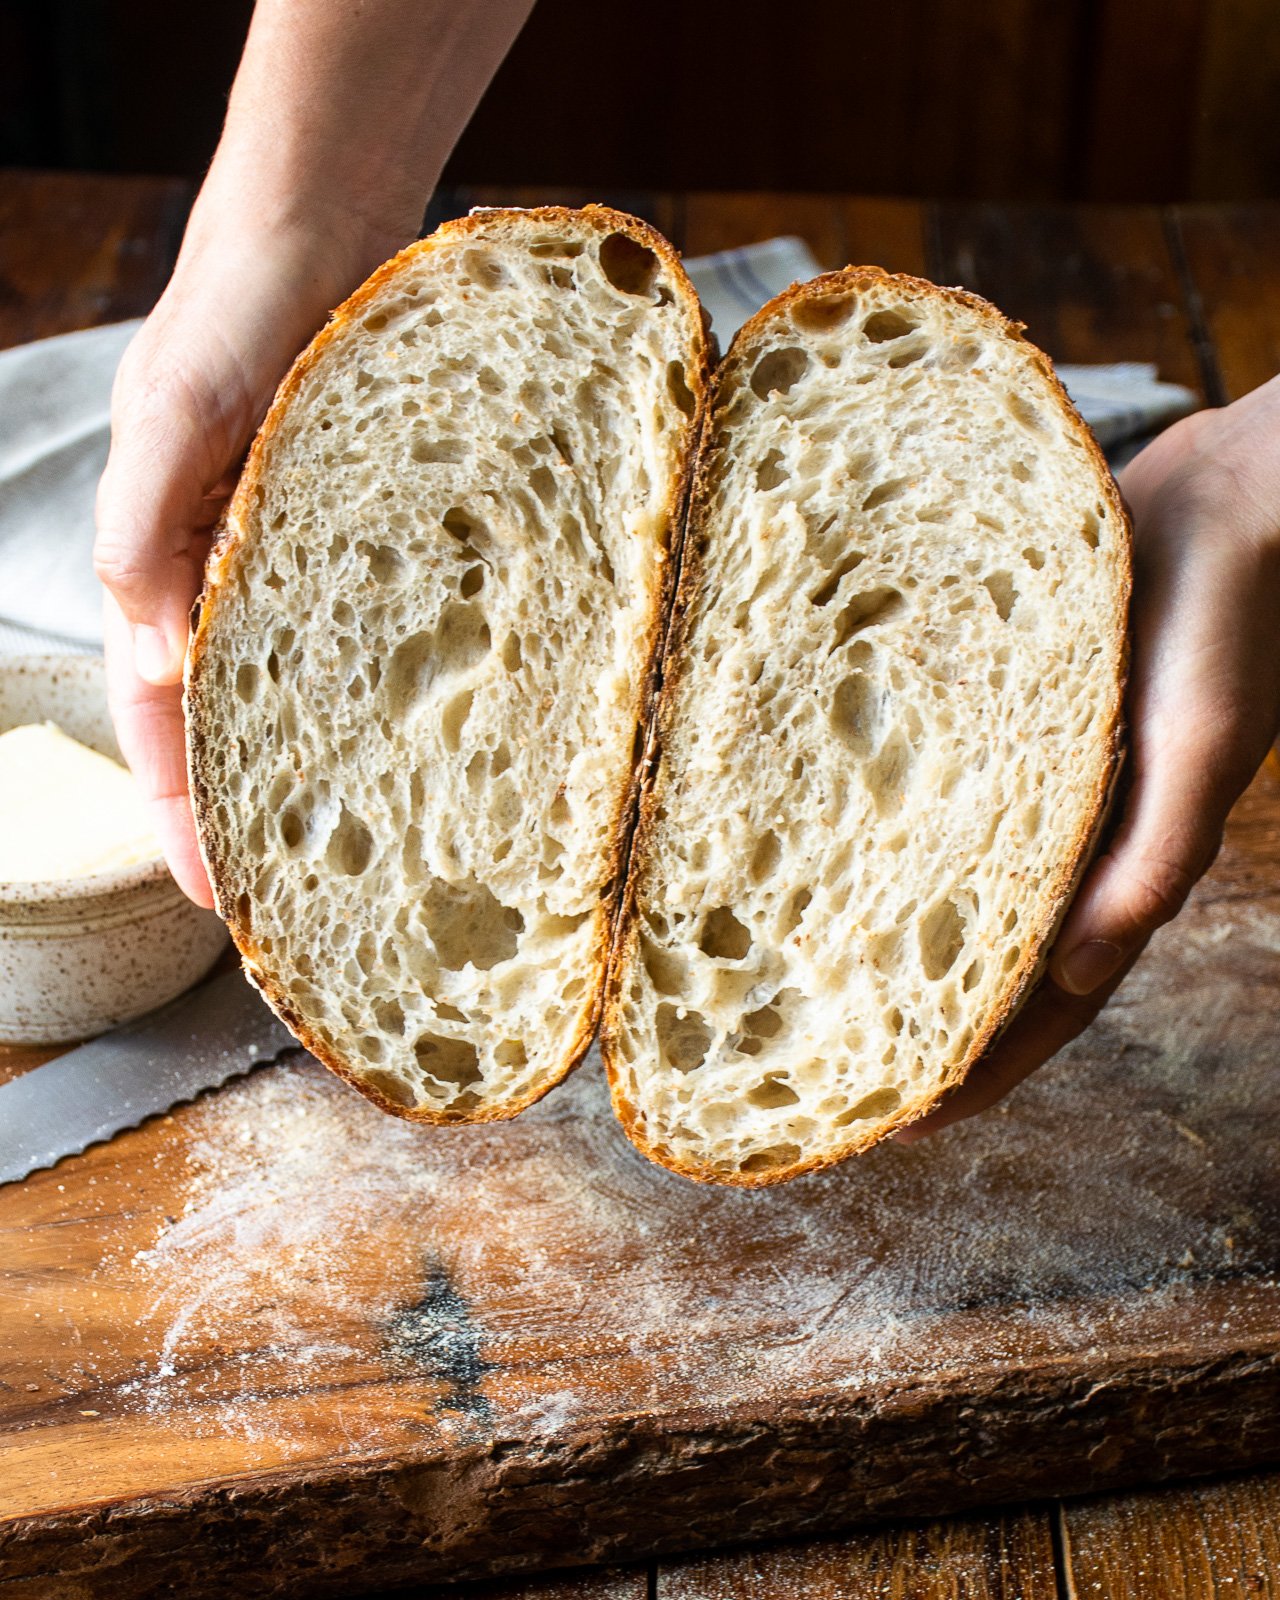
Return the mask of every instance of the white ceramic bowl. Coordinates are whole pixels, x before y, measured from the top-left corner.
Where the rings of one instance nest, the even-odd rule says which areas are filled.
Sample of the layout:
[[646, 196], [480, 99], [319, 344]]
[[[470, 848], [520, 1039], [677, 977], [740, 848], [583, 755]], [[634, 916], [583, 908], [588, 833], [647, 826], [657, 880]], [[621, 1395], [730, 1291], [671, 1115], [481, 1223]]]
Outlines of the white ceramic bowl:
[[[225, 927], [215, 914], [195, 906], [179, 890], [160, 857], [150, 861], [75, 879], [0, 884], [0, 1043], [54, 1043], [86, 1038], [147, 1012], [179, 994], [205, 974], [228, 942]], [[0, 730], [47, 720], [100, 753], [120, 759], [107, 708], [103, 663], [96, 656], [0, 656]]]

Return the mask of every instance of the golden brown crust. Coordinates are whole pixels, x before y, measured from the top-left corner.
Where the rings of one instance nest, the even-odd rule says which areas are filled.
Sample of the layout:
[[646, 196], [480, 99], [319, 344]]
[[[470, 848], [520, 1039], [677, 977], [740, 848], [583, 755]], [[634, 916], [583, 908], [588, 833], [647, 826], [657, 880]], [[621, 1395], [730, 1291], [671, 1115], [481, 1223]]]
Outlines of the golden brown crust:
[[[660, 668], [660, 687], [624, 901], [605, 986], [601, 1046], [614, 1109], [630, 1141], [652, 1161], [695, 1181], [749, 1188], [764, 1187], [833, 1166], [927, 1114], [964, 1081], [1012, 1021], [1042, 978], [1055, 935], [1102, 836], [1123, 757], [1123, 701], [1128, 661], [1127, 611], [1131, 587], [1131, 525], [1128, 512], [1100, 447], [1061, 384], [1048, 357], [1024, 338], [1024, 324], [1012, 322], [986, 300], [963, 289], [941, 287], [922, 279], [865, 266], [851, 266], [791, 287], [769, 302], [740, 328], [712, 379], [691, 490], [674, 611]], [[1085, 448], [1121, 532], [1116, 556], [1126, 613], [1116, 621], [1125, 638], [1113, 722], [1101, 735], [1108, 748], [1090, 806], [1050, 888], [1039, 928], [1032, 927], [1022, 957], [1010, 974], [1004, 1000], [942, 1084], [830, 1151], [785, 1167], [751, 1173], [718, 1171], [684, 1162], [647, 1138], [641, 1118], [625, 1090], [617, 1052], [622, 985], [632, 961], [638, 937], [636, 910], [640, 881], [649, 860], [661, 782], [661, 752], [674, 710], [676, 690], [688, 666], [687, 646], [695, 596], [704, 572], [705, 487], [709, 484], [717, 451], [714, 434], [718, 402], [753, 339], [796, 302], [887, 283], [903, 298], [942, 299], [964, 307], [1004, 335], [1025, 343], [1070, 429]]]
[[252, 935], [250, 907], [240, 907], [231, 899], [229, 874], [217, 851], [218, 833], [213, 821], [215, 798], [206, 784], [200, 761], [201, 731], [213, 714], [202, 670], [223, 589], [233, 579], [240, 550], [251, 536], [250, 510], [263, 474], [265, 453], [308, 375], [331, 343], [395, 282], [411, 261], [439, 246], [504, 223], [575, 227], [626, 233], [657, 255], [698, 317], [699, 334], [688, 345], [688, 384], [694, 402], [679, 470], [672, 483], [665, 520], [666, 556], [647, 631], [644, 669], [639, 680], [634, 711], [638, 743], [651, 721], [659, 653], [671, 611], [684, 507], [710, 374], [706, 317], [674, 247], [647, 222], [608, 207], [591, 205], [579, 210], [556, 206], [527, 209], [483, 208], [447, 223], [381, 265], [335, 312], [286, 373], [254, 441], [209, 558], [185, 666], [184, 695], [188, 773], [198, 840], [219, 913], [227, 924], [248, 976], [283, 1022], [316, 1058], [386, 1112], [418, 1123], [484, 1122], [511, 1118], [542, 1097], [581, 1062], [597, 1030], [641, 777], [640, 762], [636, 760], [615, 811], [606, 891], [600, 905], [590, 969], [589, 997], [560, 1069], [520, 1099], [455, 1115], [394, 1104], [371, 1085], [300, 1016]]

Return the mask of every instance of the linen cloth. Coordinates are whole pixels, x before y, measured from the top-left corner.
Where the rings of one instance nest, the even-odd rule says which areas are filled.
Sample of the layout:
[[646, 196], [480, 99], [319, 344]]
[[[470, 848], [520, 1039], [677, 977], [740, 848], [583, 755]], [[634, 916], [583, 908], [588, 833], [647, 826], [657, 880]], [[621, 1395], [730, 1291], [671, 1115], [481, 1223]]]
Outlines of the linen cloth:
[[[0, 652], [93, 652], [102, 649], [100, 590], [92, 569], [94, 490], [108, 453], [110, 388], [118, 360], [141, 322], [131, 321], [55, 337], [0, 352]], [[1197, 406], [1192, 390], [1160, 381], [1153, 365], [1119, 363], [1107, 366], [1060, 366], [1059, 376], [1114, 463], [1134, 453], [1135, 444]], [[775, 293], [822, 270], [802, 239], [782, 237], [685, 262], [723, 349], [741, 324]]]

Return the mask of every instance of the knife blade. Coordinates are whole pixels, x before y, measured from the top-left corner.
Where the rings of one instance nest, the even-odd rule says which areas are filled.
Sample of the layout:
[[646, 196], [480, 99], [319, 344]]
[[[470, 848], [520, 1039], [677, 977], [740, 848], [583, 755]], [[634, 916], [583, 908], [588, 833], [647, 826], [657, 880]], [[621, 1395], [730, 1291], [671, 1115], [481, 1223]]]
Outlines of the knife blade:
[[0, 1185], [14, 1182], [196, 1096], [258, 1066], [270, 1063], [286, 1050], [302, 1048], [238, 970], [216, 977], [161, 1008], [0, 1085]]

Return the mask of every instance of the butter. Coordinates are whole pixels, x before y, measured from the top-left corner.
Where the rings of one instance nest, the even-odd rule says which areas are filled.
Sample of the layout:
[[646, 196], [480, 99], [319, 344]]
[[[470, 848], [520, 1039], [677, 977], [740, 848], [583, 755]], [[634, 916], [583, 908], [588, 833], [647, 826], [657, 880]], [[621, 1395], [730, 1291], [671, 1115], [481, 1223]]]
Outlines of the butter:
[[18, 727], [0, 735], [0, 883], [72, 879], [148, 861], [160, 855], [160, 845], [148, 822], [146, 803], [126, 768], [64, 734], [52, 723]]

